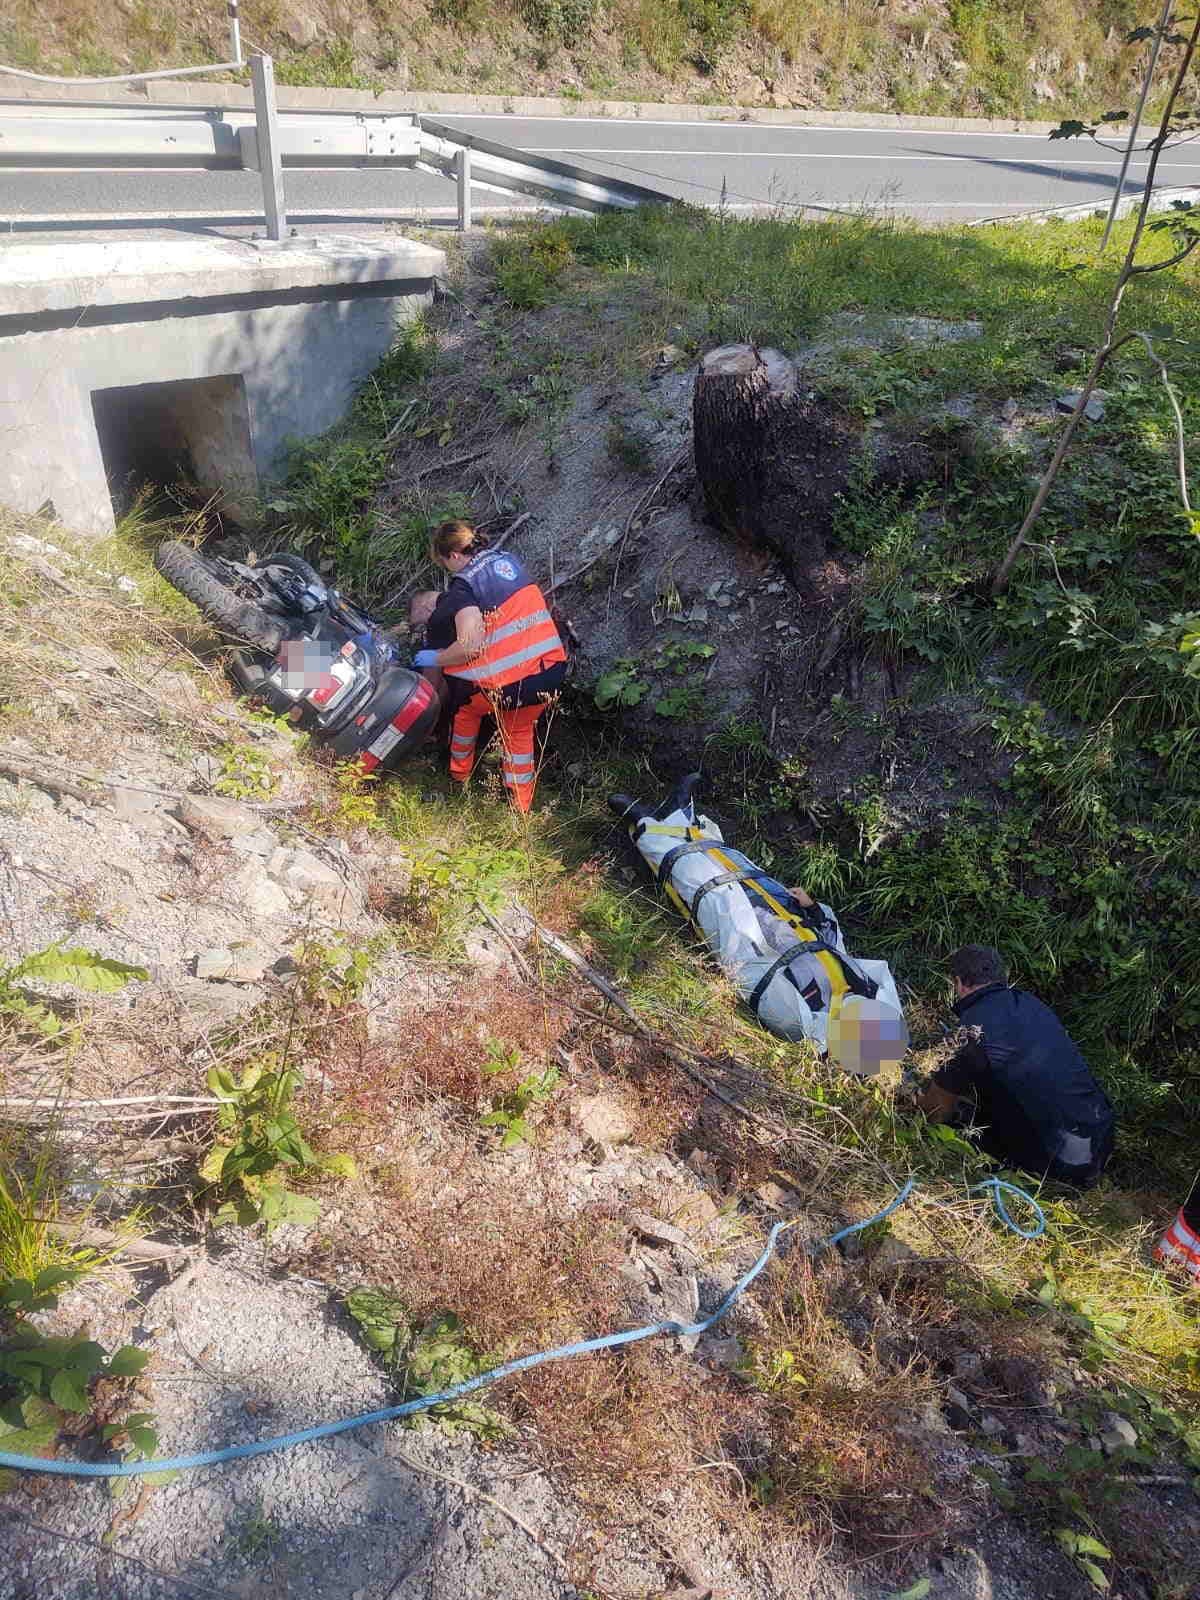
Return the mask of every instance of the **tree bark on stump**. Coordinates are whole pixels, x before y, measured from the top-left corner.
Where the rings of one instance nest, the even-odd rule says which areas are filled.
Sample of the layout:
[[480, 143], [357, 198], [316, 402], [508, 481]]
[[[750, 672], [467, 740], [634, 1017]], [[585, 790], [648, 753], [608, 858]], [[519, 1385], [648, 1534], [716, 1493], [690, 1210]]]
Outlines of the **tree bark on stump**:
[[693, 436], [696, 470], [710, 516], [717, 525], [734, 536], [774, 551], [797, 589], [811, 597], [818, 592], [836, 499], [848, 482], [857, 451], [848, 431], [837, 421], [828, 402], [803, 392], [795, 364], [780, 351], [730, 344], [709, 352], [702, 360], [693, 397]]

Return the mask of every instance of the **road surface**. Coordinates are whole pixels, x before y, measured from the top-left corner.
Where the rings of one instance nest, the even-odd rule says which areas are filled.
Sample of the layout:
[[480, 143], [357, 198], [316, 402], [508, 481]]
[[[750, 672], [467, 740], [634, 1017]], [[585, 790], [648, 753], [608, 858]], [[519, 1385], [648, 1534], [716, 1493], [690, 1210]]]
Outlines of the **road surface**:
[[[1085, 141], [1052, 141], [1042, 135], [881, 130], [577, 118], [522, 118], [493, 115], [437, 118], [468, 131], [655, 187], [698, 204], [752, 211], [776, 207], [889, 208], [929, 220], [962, 220], [1052, 206], [1091, 203], [1107, 206], [1119, 177], [1120, 155]], [[0, 224], [14, 230], [100, 223], [131, 225], [138, 219], [252, 222], [262, 214], [258, 179], [248, 172], [171, 171], [0, 171]], [[288, 211], [297, 220], [339, 222], [434, 217], [455, 204], [452, 184], [410, 171], [295, 171], [284, 174]], [[1184, 145], [1160, 162], [1160, 184], [1200, 184], [1200, 146]], [[1145, 170], [1144, 160], [1134, 160], [1125, 189], [1136, 193]], [[508, 198], [476, 192], [477, 205], [509, 205]]]

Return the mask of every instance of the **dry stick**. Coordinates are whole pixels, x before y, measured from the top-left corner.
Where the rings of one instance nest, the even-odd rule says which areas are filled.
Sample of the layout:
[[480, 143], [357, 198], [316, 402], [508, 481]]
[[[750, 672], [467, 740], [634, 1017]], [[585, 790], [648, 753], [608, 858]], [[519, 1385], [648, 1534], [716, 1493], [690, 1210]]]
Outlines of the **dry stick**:
[[606, 556], [609, 552], [606, 548], [569, 573], [564, 575], [553, 582], [544, 591], [548, 596], [582, 576]]
[[786, 1131], [727, 1094], [694, 1066], [682, 1053], [645, 1023], [612, 984], [563, 939], [530, 917], [531, 922], [540, 940], [577, 970], [630, 1020], [637, 1034], [668, 1056], [681, 1070], [736, 1113], [763, 1128], [774, 1142], [787, 1136]]
[[387, 480], [386, 487], [392, 487], [417, 483], [426, 477], [464, 465], [468, 464], [485, 456], [488, 452], [483, 448], [452, 459], [435, 463], [415, 473]]
[[91, 1099], [87, 1098], [66, 1099], [49, 1097], [43, 1098], [12, 1098], [0, 1095], [0, 1113], [11, 1106], [59, 1109], [89, 1109], [95, 1107], [142, 1105], [153, 1107], [161, 1107], [167, 1105], [181, 1105], [213, 1108], [225, 1102], [216, 1097], [157, 1095]]
[[1192, 509], [1189, 498], [1186, 465], [1186, 441], [1184, 420], [1176, 389], [1171, 382], [1166, 364], [1158, 355], [1148, 334], [1139, 331], [1136, 336], [1143, 342], [1149, 358], [1158, 369], [1175, 416], [1176, 428], [1176, 463], [1181, 498], [1185, 511], [1191, 514]]
[[[67, 794], [74, 798], [93, 804], [103, 796], [63, 783], [52, 774], [44, 773], [28, 758], [8, 752], [0, 752], [0, 772], [19, 777], [40, 787]], [[176, 802], [195, 797], [183, 791], [171, 791], [102, 777], [60, 765], [58, 769], [101, 788], [117, 789], [150, 795], [159, 798]], [[252, 809], [274, 812], [304, 809], [310, 802], [306, 800], [291, 802], [238, 802]], [[16, 763], [23, 763], [25, 770], [19, 770]]]
[[489, 925], [507, 946], [523, 976], [530, 982], [534, 982], [534, 974], [522, 951], [500, 922], [487, 908], [480, 899], [476, 899], [475, 904]]
[[44, 1224], [52, 1235], [69, 1241], [73, 1245], [89, 1248], [111, 1249], [141, 1265], [155, 1265], [193, 1251], [185, 1246], [167, 1246], [148, 1239], [123, 1239], [111, 1230], [75, 1226], [69, 1223], [48, 1221]]
[[635, 504], [627, 518], [624, 531], [616, 549], [616, 556], [613, 575], [609, 591], [609, 606], [617, 586], [624, 549], [635, 520], [647, 511], [676, 468], [688, 457], [690, 447], [685, 446], [672, 459], [667, 468], [655, 484]]
[[534, 1528], [519, 1515], [490, 1494], [465, 1480], [453, 1475], [417, 1462], [400, 1449], [393, 1447], [388, 1453], [390, 1457], [397, 1458], [413, 1471], [436, 1478], [456, 1486], [466, 1494], [476, 1496], [506, 1517], [525, 1533], [534, 1543], [561, 1566], [566, 1567], [567, 1563], [565, 1556], [544, 1541]]
[[1200, 241], [1197, 237], [1165, 261], [1138, 266], [1136, 260], [1149, 210], [1157, 167], [1169, 135], [1174, 108], [1200, 39], [1200, 14], [1197, 15], [1174, 78], [1155, 138], [1149, 142], [1151, 152], [1134, 229], [1110, 300], [1101, 344], [1095, 354], [1089, 374], [1053, 456], [1040, 481], [1031, 506], [993, 579], [990, 592], [994, 598], [1005, 591], [1014, 565], [1049, 496], [1089, 400], [1110, 357], [1136, 335], [1130, 334], [1114, 340], [1115, 328], [1126, 289], [1134, 276], [1163, 270], [1183, 260]]
[[5, 756], [0, 755], [0, 773], [7, 777], [30, 783], [53, 794], [67, 796], [83, 803], [92, 804], [102, 797], [71, 783], [47, 774], [40, 774], [28, 768], [16, 765]]
[[1147, 68], [1144, 74], [1139, 97], [1132, 121], [1128, 138], [1099, 249], [1102, 256], [1107, 248], [1120, 206], [1129, 165], [1136, 146], [1139, 129], [1163, 41], [1170, 22], [1175, 0], [1164, 0], [1163, 8], [1154, 35]]

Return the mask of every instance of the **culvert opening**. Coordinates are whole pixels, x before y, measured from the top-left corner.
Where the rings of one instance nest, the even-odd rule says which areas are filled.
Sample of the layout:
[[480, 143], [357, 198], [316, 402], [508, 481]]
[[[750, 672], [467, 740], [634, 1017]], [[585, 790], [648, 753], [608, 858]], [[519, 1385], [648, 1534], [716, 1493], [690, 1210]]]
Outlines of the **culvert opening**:
[[93, 390], [91, 398], [96, 429], [115, 514], [123, 517], [140, 495], [186, 503], [199, 499], [234, 521], [248, 521], [258, 490], [244, 380], [238, 373], [198, 379], [157, 382]]

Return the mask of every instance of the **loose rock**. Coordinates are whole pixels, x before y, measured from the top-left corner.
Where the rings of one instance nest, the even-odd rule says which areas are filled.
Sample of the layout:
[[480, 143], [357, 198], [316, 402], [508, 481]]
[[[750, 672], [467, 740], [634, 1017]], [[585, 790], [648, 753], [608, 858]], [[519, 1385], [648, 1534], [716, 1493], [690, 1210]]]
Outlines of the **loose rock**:
[[632, 1138], [632, 1129], [625, 1113], [621, 1107], [603, 1096], [596, 1095], [580, 1100], [574, 1109], [573, 1122], [585, 1136], [602, 1145], [617, 1144], [627, 1142]]
[[292, 908], [286, 893], [267, 875], [262, 859], [252, 856], [246, 858], [228, 881], [231, 893], [249, 916], [266, 921], [286, 916]]
[[1105, 1453], [1109, 1455], [1121, 1448], [1135, 1448], [1138, 1443], [1138, 1434], [1136, 1429], [1128, 1419], [1110, 1410], [1104, 1414], [1100, 1440]]
[[237, 984], [252, 984], [261, 981], [272, 964], [272, 955], [261, 947], [248, 943], [234, 945], [228, 948], [212, 948], [199, 953], [196, 958], [196, 978], [221, 981]]
[[303, 908], [322, 921], [338, 923], [351, 919], [359, 909], [356, 894], [342, 875], [311, 852], [303, 850], [279, 848], [268, 859], [266, 869], [268, 877], [282, 888], [293, 905]]
[[174, 813], [190, 832], [212, 842], [226, 841], [236, 837], [254, 833], [260, 828], [260, 820], [256, 813], [238, 802], [215, 796], [186, 795], [177, 803]]

